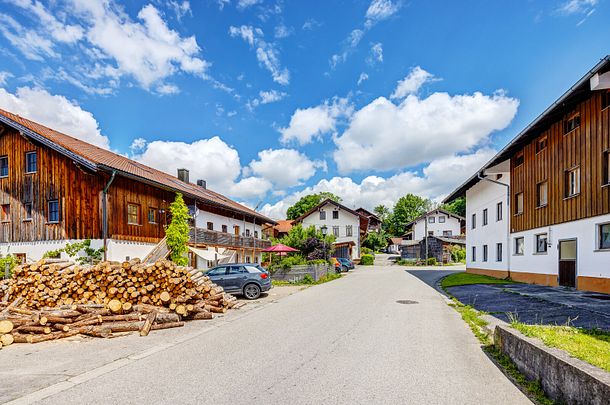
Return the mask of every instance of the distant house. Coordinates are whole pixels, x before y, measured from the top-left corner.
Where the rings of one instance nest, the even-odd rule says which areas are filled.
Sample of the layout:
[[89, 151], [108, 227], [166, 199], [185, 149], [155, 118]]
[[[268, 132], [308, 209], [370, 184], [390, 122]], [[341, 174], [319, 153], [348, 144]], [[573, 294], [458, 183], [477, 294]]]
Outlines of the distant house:
[[279, 239], [285, 236], [289, 233], [293, 226], [294, 220], [278, 220], [276, 224], [266, 224], [263, 228], [263, 233], [269, 238], [273, 237], [274, 238]]
[[303, 227], [307, 227], [312, 226], [336, 237], [336, 240], [333, 246], [335, 250], [334, 256], [356, 260], [360, 258], [360, 252], [361, 242], [366, 234], [368, 227], [368, 218], [351, 209], [339, 203], [329, 199], [326, 199], [295, 220], [294, 224], [301, 223]]
[[389, 243], [388, 246], [388, 253], [393, 254], [400, 254], [401, 252], [401, 247], [403, 244], [403, 238], [401, 237], [392, 237], [387, 239]]
[[221, 260], [260, 262], [261, 249], [270, 246], [270, 242], [262, 239], [261, 228], [264, 223], [276, 224], [273, 220], [207, 188], [205, 180], [198, 180], [196, 184], [189, 183], [189, 171], [181, 168], [176, 177], [74, 138], [9, 112], [0, 110], [0, 254], [14, 254], [22, 260], [38, 260], [48, 251], [62, 248], [69, 242], [91, 239], [93, 248], [105, 248], [104, 256], [109, 260], [123, 261], [128, 257], [145, 257], [165, 235], [165, 227], [172, 221], [169, 207], [177, 192], [182, 193], [192, 215], [191, 226], [190, 254], [191, 264], [202, 268]]
[[369, 219], [368, 229], [368, 232], [380, 232], [381, 230], [382, 221], [378, 216], [363, 208], [359, 208], [355, 211], [362, 215]]

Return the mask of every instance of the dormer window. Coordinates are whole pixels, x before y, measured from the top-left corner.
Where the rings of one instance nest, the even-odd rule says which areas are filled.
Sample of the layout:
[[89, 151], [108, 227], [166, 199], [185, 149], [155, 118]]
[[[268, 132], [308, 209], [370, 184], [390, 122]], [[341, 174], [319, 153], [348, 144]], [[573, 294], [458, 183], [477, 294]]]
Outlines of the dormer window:
[[581, 119], [579, 114], [576, 114], [566, 121], [565, 120], [564, 129], [564, 134], [567, 134], [579, 127], [581, 123]]

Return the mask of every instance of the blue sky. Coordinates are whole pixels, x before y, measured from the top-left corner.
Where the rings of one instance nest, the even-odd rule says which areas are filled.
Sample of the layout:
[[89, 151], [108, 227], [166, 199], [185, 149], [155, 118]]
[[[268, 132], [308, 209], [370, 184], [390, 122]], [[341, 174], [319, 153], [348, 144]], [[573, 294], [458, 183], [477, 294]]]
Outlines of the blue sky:
[[221, 0], [93, 2], [85, 0], [1, 0], [0, 5], [0, 106], [173, 174], [178, 166], [191, 169], [191, 179], [202, 178], [213, 188], [279, 219], [291, 203], [308, 192], [331, 191], [341, 195], [349, 206], [390, 204], [409, 191], [437, 199], [464, 180], [608, 52], [610, 7], [607, 0], [452, 1], [392, 0], [312, 1]]

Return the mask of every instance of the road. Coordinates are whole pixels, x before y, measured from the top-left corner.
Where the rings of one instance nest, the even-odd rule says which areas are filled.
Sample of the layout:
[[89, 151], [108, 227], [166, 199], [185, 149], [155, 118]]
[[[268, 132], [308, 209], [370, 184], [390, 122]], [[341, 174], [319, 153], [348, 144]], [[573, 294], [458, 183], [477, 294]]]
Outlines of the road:
[[[291, 404], [321, 403], [330, 404], [398, 403], [403, 404], [526, 404], [530, 402], [493, 364], [482, 351], [478, 342], [456, 312], [446, 304], [442, 295], [399, 266], [360, 267], [342, 279], [309, 288], [244, 314], [237, 319], [197, 333], [179, 343], [138, 356], [118, 360], [48, 389], [25, 398], [22, 404], [38, 397], [45, 404], [178, 403], [240, 404], [244, 403]], [[417, 304], [399, 305], [396, 300], [414, 300]], [[121, 339], [102, 341], [108, 344], [120, 344]]]

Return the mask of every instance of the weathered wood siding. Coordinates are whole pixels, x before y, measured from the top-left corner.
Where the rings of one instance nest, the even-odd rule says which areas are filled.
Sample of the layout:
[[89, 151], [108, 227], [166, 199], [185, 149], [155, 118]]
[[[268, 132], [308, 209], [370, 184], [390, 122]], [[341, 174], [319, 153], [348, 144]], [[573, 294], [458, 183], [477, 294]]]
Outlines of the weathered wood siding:
[[[90, 238], [99, 238], [101, 234], [101, 223], [99, 219], [100, 201], [99, 193], [103, 187], [99, 176], [79, 168], [69, 159], [50, 149], [33, 144], [11, 128], [6, 127], [0, 138], [0, 156], [9, 156], [9, 174], [7, 178], [0, 178], [0, 204], [10, 204], [10, 221], [0, 223], [0, 242], [16, 242]], [[25, 174], [25, 153], [31, 151], [37, 151], [37, 173]], [[47, 205], [49, 200], [58, 200], [60, 213], [59, 223], [49, 223]], [[32, 220], [25, 220], [25, 203], [32, 203]]]
[[[610, 149], [610, 108], [601, 109], [601, 92], [592, 92], [590, 98], [578, 104], [574, 110], [566, 111], [564, 116], [554, 123], [534, 140], [523, 148], [524, 163], [518, 166], [514, 155], [511, 160], [511, 179], [512, 207], [511, 223], [512, 233], [610, 213], [610, 187], [603, 184], [603, 153]], [[580, 167], [580, 194], [566, 198], [565, 171], [575, 167]], [[537, 184], [548, 180], [548, 204], [544, 207], [537, 207]], [[564, 135], [564, 122], [575, 114], [580, 113], [581, 126]], [[521, 192], [524, 196], [524, 205], [523, 214], [516, 214], [515, 195]], [[545, 135], [548, 139], [547, 148], [536, 154], [536, 142]]]

